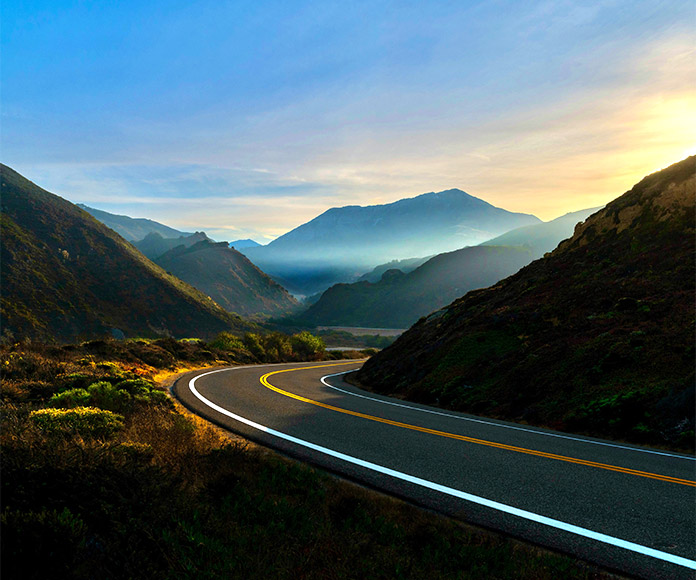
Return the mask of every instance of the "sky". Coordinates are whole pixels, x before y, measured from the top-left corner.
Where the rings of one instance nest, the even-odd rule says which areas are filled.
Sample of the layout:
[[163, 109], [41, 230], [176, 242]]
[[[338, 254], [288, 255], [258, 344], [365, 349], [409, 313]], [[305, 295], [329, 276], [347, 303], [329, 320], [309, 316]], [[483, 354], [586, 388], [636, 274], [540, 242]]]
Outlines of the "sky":
[[629, 189], [644, 176], [696, 152], [696, 2], [688, 1], [407, 1], [129, 1], [3, 1], [0, 40], [0, 155], [3, 162], [44, 188], [67, 199], [118, 214], [154, 219], [183, 231], [203, 230], [218, 241], [252, 237], [263, 244], [335, 206], [387, 203], [427, 192], [458, 188], [500, 207], [551, 219], [568, 212], [602, 205]]

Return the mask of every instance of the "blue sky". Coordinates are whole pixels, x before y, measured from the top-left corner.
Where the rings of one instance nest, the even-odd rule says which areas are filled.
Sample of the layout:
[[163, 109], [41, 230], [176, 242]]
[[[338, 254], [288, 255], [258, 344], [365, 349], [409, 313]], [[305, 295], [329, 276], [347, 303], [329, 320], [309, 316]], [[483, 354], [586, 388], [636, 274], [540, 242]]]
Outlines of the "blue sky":
[[421, 193], [457, 187], [506, 209], [533, 213], [544, 219], [608, 202], [645, 175], [693, 153], [696, 124], [696, 5], [693, 1], [525, 2], [219, 2], [88, 2], [14, 2], [2, 5], [2, 160], [42, 186], [66, 198], [112, 212], [155, 219], [184, 230], [203, 229], [217, 239], [253, 238], [268, 241], [333, 206], [389, 202]]

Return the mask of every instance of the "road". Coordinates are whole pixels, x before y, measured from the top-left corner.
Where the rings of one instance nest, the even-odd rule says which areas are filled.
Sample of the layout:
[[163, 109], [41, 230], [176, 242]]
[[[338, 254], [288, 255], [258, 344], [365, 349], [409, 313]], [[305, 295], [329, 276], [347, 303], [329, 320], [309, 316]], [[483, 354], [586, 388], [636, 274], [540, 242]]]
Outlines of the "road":
[[359, 368], [362, 361], [327, 363], [301, 363], [227, 368], [194, 372], [181, 377], [174, 386], [175, 395], [195, 412], [237, 433], [311, 463], [452, 516], [573, 555], [623, 573], [651, 579], [696, 578], [696, 460], [691, 456], [588, 438], [436, 409], [364, 392], [344, 382], [343, 373]]

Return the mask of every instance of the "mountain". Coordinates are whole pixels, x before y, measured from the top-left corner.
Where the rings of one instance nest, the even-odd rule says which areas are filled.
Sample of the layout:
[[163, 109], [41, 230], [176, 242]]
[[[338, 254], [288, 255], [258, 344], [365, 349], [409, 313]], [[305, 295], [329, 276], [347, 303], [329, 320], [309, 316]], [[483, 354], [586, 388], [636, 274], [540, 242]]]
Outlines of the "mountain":
[[572, 236], [576, 225], [602, 208], [598, 207], [569, 213], [547, 222], [517, 228], [485, 242], [480, 245], [501, 246], [522, 246], [531, 249], [533, 259], [542, 257], [546, 253], [555, 249], [560, 242]]
[[447, 304], [470, 289], [485, 287], [515, 272], [531, 261], [530, 250], [522, 248], [473, 246], [435, 256], [408, 274], [396, 269], [387, 270], [376, 284], [365, 281], [348, 284], [338, 284], [325, 291], [319, 300], [300, 316], [300, 321], [305, 324], [318, 325], [400, 328], [408, 327], [421, 317]]
[[151, 262], [120, 236], [86, 212], [62, 198], [44, 190], [3, 164], [0, 168], [2, 191], [0, 219], [2, 223], [2, 293], [0, 300], [4, 338], [73, 341], [108, 335], [123, 336], [157, 336], [161, 335], [210, 337], [223, 330], [244, 330], [254, 326], [224, 310], [207, 297]]
[[185, 235], [175, 238], [166, 238], [156, 232], [151, 232], [141, 240], [132, 242], [135, 247], [149, 259], [154, 260], [169, 251], [179, 246], [189, 247], [199, 242], [206, 240], [211, 241], [204, 232], [198, 232], [189, 235]]
[[192, 235], [190, 233], [182, 232], [152, 220], [144, 218], [132, 218], [127, 216], [114, 214], [89, 207], [83, 204], [76, 204], [82, 209], [129, 241], [141, 240], [151, 233], [156, 233], [160, 235], [164, 238], [175, 238]]
[[430, 193], [384, 205], [366, 206], [350, 206], [331, 209], [264, 246], [244, 249], [244, 253], [258, 266], [294, 292], [308, 294], [323, 290], [338, 281], [351, 281], [378, 265], [391, 260], [432, 255], [478, 244], [517, 227], [539, 223], [539, 219], [531, 215], [508, 212], [457, 189]]
[[573, 236], [554, 251], [492, 287], [471, 292], [413, 326], [391, 346], [366, 362], [357, 379], [374, 390], [462, 410], [635, 440], [694, 446], [694, 370], [696, 157], [691, 157], [649, 176], [577, 227]]
[[155, 261], [164, 269], [203, 292], [228, 311], [247, 316], [256, 314], [273, 315], [286, 314], [298, 308], [299, 304], [287, 291], [252, 264], [243, 254], [228, 246], [227, 242], [216, 243], [206, 239], [188, 247], [181, 245], [158, 257]]
[[236, 240], [232, 242], [229, 242], [229, 246], [238, 250], [246, 248], [258, 247], [262, 245], [251, 239], [242, 239], [240, 240]]

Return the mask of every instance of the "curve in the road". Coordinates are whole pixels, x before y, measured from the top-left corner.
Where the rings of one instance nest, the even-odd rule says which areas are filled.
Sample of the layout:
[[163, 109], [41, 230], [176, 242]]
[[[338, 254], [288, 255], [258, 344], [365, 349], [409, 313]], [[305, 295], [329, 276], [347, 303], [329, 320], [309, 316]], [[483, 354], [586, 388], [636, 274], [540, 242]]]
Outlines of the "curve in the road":
[[[696, 570], [696, 561], [578, 526], [459, 490], [339, 452], [290, 435], [250, 420], [234, 413], [216, 404], [205, 397], [196, 389], [195, 383], [199, 378], [217, 373], [235, 370], [234, 367], [215, 370], [200, 374], [190, 380], [188, 386], [191, 393], [204, 404], [215, 411], [260, 431], [298, 445], [391, 477], [515, 516], [544, 525], [621, 548], [690, 569]], [[270, 384], [267, 379], [272, 374], [294, 370], [305, 370], [301, 369], [286, 369], [265, 374], [262, 380], [267, 387], [306, 402], [326, 406], [325, 404], [285, 392]], [[308, 368], [336, 366], [350, 363], [334, 363], [329, 365], [319, 365]], [[346, 412], [347, 410], [332, 407], [336, 410]]]
[[[378, 422], [442, 437], [446, 437], [480, 445], [488, 446], [515, 452], [538, 456], [550, 459], [583, 465], [667, 482], [696, 487], [696, 481], [668, 476], [601, 463], [515, 446], [470, 437], [391, 420], [330, 405], [283, 390], [271, 384], [267, 378], [277, 374], [306, 370], [306, 368], [296, 368], [273, 371], [264, 375], [260, 379], [261, 384], [273, 391], [296, 400], [337, 412], [354, 416], [369, 420]], [[314, 366], [309, 368], [322, 368]]]
[[321, 377], [320, 382], [329, 389], [348, 395], [368, 400], [382, 404], [455, 419], [475, 423], [534, 434], [607, 447], [629, 450], [634, 452], [647, 453], [653, 455], [669, 457], [690, 461], [696, 461], [696, 457], [675, 454], [657, 450], [617, 444], [604, 441], [577, 437], [506, 424], [434, 410], [368, 396], [342, 389], [327, 382], [326, 379], [354, 372], [353, 370], [330, 374]]

